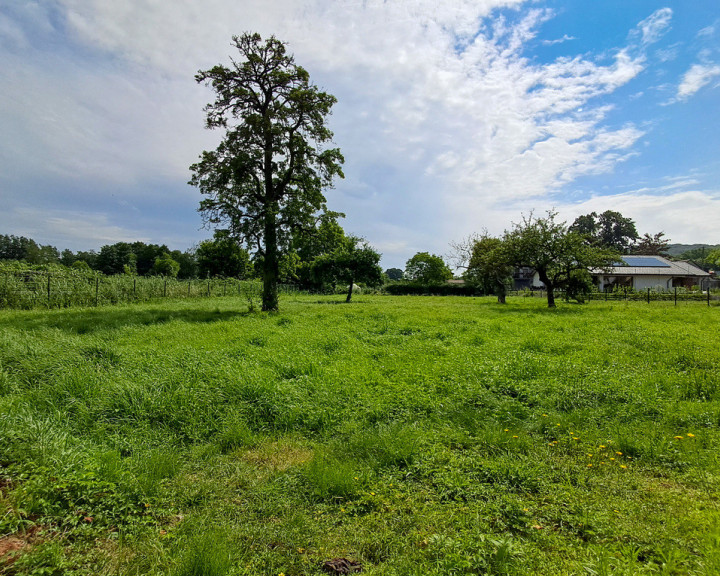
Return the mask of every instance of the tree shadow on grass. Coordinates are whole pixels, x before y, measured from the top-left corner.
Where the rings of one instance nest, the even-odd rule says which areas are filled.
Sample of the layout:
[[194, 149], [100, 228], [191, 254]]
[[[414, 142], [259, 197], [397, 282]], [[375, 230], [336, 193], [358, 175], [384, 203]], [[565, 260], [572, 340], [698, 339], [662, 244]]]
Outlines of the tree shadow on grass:
[[586, 304], [581, 304], [574, 302], [562, 302], [553, 308], [547, 307], [547, 305], [529, 308], [525, 307], [520, 308], [509, 305], [498, 305], [494, 310], [500, 314], [515, 315], [535, 315], [572, 316], [584, 313], [588, 308]]
[[206, 309], [190, 309], [170, 310], [159, 307], [138, 309], [127, 307], [119, 308], [104, 307], [91, 310], [82, 310], [72, 309], [20, 316], [0, 321], [0, 325], [10, 327], [28, 330], [47, 328], [55, 328], [74, 334], [85, 334], [134, 326], [146, 326], [176, 321], [196, 323], [204, 323], [226, 321], [236, 317], [249, 315], [247, 311], [225, 311]]

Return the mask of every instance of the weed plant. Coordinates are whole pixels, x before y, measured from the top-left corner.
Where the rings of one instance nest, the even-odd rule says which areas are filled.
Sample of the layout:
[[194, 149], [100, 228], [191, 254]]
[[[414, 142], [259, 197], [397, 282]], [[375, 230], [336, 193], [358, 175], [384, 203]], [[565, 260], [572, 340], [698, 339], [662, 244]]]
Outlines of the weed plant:
[[362, 296], [347, 306], [334, 297], [284, 295], [280, 315], [256, 312], [251, 293], [239, 296], [93, 308], [0, 312], [0, 545], [0, 574], [318, 575], [325, 560], [346, 558], [363, 563], [363, 573], [373, 575], [670, 574], [707, 575], [720, 573], [720, 364], [719, 307], [690, 303], [594, 302], [548, 309], [540, 299], [512, 298], [502, 307], [491, 298]]

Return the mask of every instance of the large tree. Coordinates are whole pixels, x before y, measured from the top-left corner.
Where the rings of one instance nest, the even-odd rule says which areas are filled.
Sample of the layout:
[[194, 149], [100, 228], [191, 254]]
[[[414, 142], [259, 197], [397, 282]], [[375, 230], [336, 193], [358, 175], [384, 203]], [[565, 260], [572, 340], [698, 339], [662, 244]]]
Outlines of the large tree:
[[536, 218], [531, 214], [504, 234], [504, 242], [509, 262], [517, 266], [528, 266], [533, 268], [546, 288], [548, 307], [555, 307], [554, 293], [556, 289], [570, 287], [575, 291], [579, 275], [584, 277], [591, 268], [609, 268], [620, 257], [617, 251], [588, 243], [585, 235], [568, 229], [566, 222], [556, 222], [556, 213], [550, 210], [545, 218]]
[[429, 285], [445, 283], [453, 277], [452, 271], [450, 269], [441, 257], [427, 252], [416, 253], [416, 254], [406, 262], [405, 274], [405, 278], [410, 281], [419, 284]]
[[261, 256], [263, 281], [262, 310], [277, 310], [280, 248], [288, 245], [294, 230], [313, 225], [318, 212], [326, 210], [323, 189], [332, 185], [334, 177], [342, 177], [343, 158], [338, 148], [323, 148], [333, 137], [325, 123], [336, 99], [310, 83], [308, 72], [294, 62], [293, 56], [287, 53], [285, 44], [274, 37], [263, 41], [259, 34], [245, 34], [232, 40], [241, 57], [239, 61], [231, 60], [231, 66], [218, 65], [196, 75], [196, 81], [212, 86], [216, 99], [206, 106], [206, 128], [226, 131], [216, 150], [203, 152], [200, 161], [192, 166], [191, 184], [197, 186], [205, 197], [199, 205], [207, 224], [224, 226]]
[[599, 215], [595, 212], [578, 217], [568, 229], [571, 231], [583, 234], [593, 243], [623, 253], [628, 253], [639, 237], [634, 221], [618, 212], [609, 209]]

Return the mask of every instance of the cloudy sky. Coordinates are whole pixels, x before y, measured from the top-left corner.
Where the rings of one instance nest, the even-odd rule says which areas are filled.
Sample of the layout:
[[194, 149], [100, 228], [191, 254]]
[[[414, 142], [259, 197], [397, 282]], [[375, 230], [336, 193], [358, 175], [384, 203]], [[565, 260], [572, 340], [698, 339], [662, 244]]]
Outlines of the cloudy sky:
[[87, 250], [118, 241], [142, 240], [183, 250], [213, 233], [202, 228], [198, 191], [188, 185], [189, 167], [204, 149], [214, 148], [220, 135], [203, 129], [203, 106], [213, 98], [210, 89], [194, 82], [194, 73], [232, 58], [231, 36], [252, 30], [284, 40], [317, 85], [339, 98], [329, 124], [346, 159], [345, 178], [326, 194], [330, 209], [345, 212], [344, 229], [365, 237], [383, 253], [383, 267], [401, 267], [418, 250], [446, 255], [449, 243], [485, 229], [497, 235], [532, 210], [539, 214], [554, 207], [566, 221], [592, 211], [616, 210], [635, 220], [640, 233], [664, 231], [673, 242], [720, 243], [720, 8], [718, 0], [593, 0], [202, 0], [20, 0], [0, 3], [0, 199], [0, 234], [24, 235], [62, 249]]

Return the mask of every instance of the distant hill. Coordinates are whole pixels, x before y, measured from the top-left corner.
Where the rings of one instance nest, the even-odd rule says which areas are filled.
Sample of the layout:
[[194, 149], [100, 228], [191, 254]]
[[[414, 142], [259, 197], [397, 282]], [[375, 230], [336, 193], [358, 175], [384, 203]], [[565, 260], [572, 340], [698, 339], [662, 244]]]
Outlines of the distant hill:
[[720, 245], [696, 244], [670, 244], [667, 249], [668, 254], [671, 256], [678, 256], [686, 252], [703, 249], [704, 247], [707, 253], [712, 250], [720, 247]]

